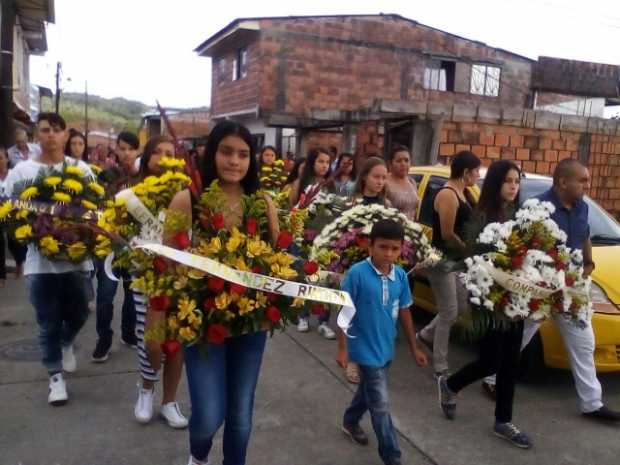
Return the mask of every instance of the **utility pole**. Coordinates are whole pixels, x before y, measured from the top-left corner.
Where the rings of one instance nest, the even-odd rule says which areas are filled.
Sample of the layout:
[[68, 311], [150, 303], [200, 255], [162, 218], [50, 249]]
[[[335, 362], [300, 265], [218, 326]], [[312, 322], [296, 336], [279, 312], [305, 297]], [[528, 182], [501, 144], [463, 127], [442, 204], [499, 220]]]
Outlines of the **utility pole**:
[[86, 141], [86, 150], [88, 150], [88, 134], [89, 130], [88, 113], [88, 94], [87, 79], [85, 82], [85, 116], [84, 133]]
[[56, 89], [55, 98], [55, 112], [59, 114], [60, 94], [60, 79], [61, 65], [61, 61], [57, 62], [56, 73]]
[[0, 3], [0, 28], [1, 32], [0, 39], [0, 145], [9, 146], [13, 144], [14, 140], [13, 97], [13, 71], [14, 29], [16, 17], [14, 2], [1, 0]]

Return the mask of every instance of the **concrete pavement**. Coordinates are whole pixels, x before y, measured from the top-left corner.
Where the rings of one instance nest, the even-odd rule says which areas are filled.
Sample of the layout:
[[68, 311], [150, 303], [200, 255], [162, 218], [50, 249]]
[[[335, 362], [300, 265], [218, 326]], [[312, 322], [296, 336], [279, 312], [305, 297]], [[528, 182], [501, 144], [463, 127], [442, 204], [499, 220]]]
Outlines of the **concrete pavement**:
[[[27, 301], [23, 282], [10, 279], [6, 288], [0, 290], [0, 409], [0, 465], [137, 465], [156, 464], [185, 465], [188, 456], [187, 432], [170, 430], [159, 418], [146, 426], [138, 425], [133, 418], [137, 376], [135, 352], [115, 342], [114, 351], [107, 364], [96, 365], [88, 361], [95, 342], [94, 318], [93, 314], [77, 340], [78, 372], [67, 377], [71, 400], [66, 407], [54, 408], [47, 405], [47, 377], [36, 356], [36, 326], [31, 308]], [[436, 389], [431, 370], [418, 368], [409, 357], [404, 344], [399, 344], [397, 357], [391, 370], [390, 401], [395, 423], [399, 431], [404, 464], [479, 465], [493, 464], [618, 465], [620, 454], [620, 426], [601, 425], [582, 418], [578, 412], [570, 373], [549, 370], [547, 376], [536, 384], [518, 385], [514, 421], [532, 436], [535, 446], [530, 452], [517, 449], [491, 435], [493, 404], [482, 395], [479, 385], [471, 386], [460, 394], [456, 421], [450, 422], [443, 418], [437, 405]], [[316, 332], [301, 334], [292, 329], [269, 340], [256, 398], [255, 422], [248, 463], [259, 465], [361, 465], [380, 464], [371, 427], [367, 417], [363, 425], [371, 437], [371, 445], [365, 448], [353, 445], [338, 431], [341, 415], [353, 392], [334, 362], [335, 342], [322, 339]], [[620, 407], [620, 375], [613, 374], [602, 377], [606, 398], [612, 406]], [[474, 348], [452, 343], [451, 358], [454, 368], [474, 357]], [[183, 411], [190, 412], [186, 386], [183, 381], [179, 397]], [[212, 464], [221, 463], [221, 438], [217, 438], [211, 460]], [[121, 323], [115, 318], [115, 329]]]

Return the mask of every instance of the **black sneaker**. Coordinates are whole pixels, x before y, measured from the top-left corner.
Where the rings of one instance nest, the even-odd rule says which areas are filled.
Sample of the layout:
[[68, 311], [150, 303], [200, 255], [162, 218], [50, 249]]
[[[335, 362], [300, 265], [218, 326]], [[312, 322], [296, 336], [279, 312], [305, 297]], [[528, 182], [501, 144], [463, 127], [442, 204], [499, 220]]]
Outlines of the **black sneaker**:
[[111, 340], [106, 340], [99, 338], [97, 342], [96, 346], [91, 358], [92, 362], [97, 363], [104, 363], [108, 359], [111, 347]]
[[582, 416], [596, 420], [599, 420], [611, 422], [616, 422], [620, 421], [620, 412], [612, 410], [605, 406], [603, 406], [595, 411], [589, 412], [584, 412]]
[[456, 412], [456, 394], [451, 391], [447, 385], [447, 381], [448, 377], [445, 375], [440, 375], [437, 381], [439, 402], [440, 406], [446, 418], [450, 420], [454, 420]]
[[495, 423], [494, 430], [494, 434], [499, 437], [507, 440], [517, 447], [525, 449], [529, 449], [532, 447], [532, 443], [527, 435], [519, 430], [514, 424], [510, 423]]
[[348, 426], [343, 424], [342, 429], [343, 433], [349, 437], [352, 441], [360, 445], [368, 445], [369, 441], [367, 436], [363, 429], [358, 425], [352, 426]]
[[134, 335], [124, 335], [126, 336], [121, 336], [121, 343], [132, 348], [136, 349], [137, 347], [137, 337]]

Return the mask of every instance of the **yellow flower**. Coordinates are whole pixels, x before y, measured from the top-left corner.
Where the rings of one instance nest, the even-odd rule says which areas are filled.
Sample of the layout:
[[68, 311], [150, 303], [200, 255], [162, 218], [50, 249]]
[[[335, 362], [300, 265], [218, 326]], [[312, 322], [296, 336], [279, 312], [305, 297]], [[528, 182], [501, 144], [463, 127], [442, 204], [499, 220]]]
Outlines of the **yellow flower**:
[[261, 170], [267, 173], [271, 172], [273, 171], [271, 167], [265, 165], [263, 166], [262, 166]]
[[185, 161], [181, 159], [177, 159], [169, 157], [162, 157], [160, 161], [159, 162], [159, 166], [168, 169], [180, 169], [184, 167], [185, 165]]
[[235, 252], [242, 243], [244, 238], [244, 235], [240, 233], [240, 231], [235, 227], [232, 231], [230, 239], [227, 241], [226, 248], [230, 253]]
[[0, 207], [0, 221], [4, 220], [4, 219], [8, 218], [12, 210], [12, 203], [9, 201], [5, 201]]
[[37, 187], [35, 186], [31, 186], [22, 191], [20, 195], [20, 199], [24, 200], [28, 200], [38, 195], [39, 192]]
[[261, 292], [257, 292], [256, 295], [256, 307], [259, 308], [266, 307], [267, 305], [267, 298], [265, 294]]
[[246, 255], [250, 258], [259, 257], [264, 254], [269, 253], [271, 249], [268, 244], [261, 240], [257, 239], [251, 239], [247, 241], [247, 246]]
[[97, 208], [97, 205], [87, 200], [83, 199], [81, 202], [81, 203], [84, 207], [88, 209], [93, 210]]
[[72, 200], [71, 196], [65, 193], [61, 192], [55, 192], [52, 197], [52, 201], [53, 200], [60, 203], [68, 203]]
[[250, 270], [249, 266], [245, 263], [244, 258], [241, 256], [237, 256], [231, 261], [230, 265], [234, 268], [241, 271], [250, 271]]
[[187, 298], [183, 298], [179, 301], [178, 306], [179, 311], [178, 314], [178, 318], [182, 320], [187, 319], [190, 314], [196, 309], [196, 302]]
[[280, 167], [284, 166], [284, 161], [281, 159], [277, 159], [276, 161], [275, 159], [274, 166], [278, 166]]
[[62, 178], [58, 176], [50, 176], [46, 178], [45, 178], [43, 182], [46, 186], [53, 187], [55, 188], [58, 185], [62, 182]]
[[194, 329], [198, 329], [202, 324], [202, 317], [201, 313], [194, 311], [196, 312], [193, 312], [188, 316], [187, 321]]
[[207, 256], [207, 257], [211, 257], [217, 255], [220, 251], [222, 247], [221, 240], [217, 237], [213, 237], [209, 243], [201, 246], [199, 250]]
[[84, 256], [87, 250], [86, 243], [79, 241], [72, 244], [67, 247], [68, 254], [71, 259], [76, 260]]
[[237, 303], [237, 304], [239, 311], [239, 315], [243, 316], [244, 315], [254, 310], [256, 302], [253, 300], [246, 297], [241, 297]]
[[156, 185], [160, 183], [160, 179], [158, 177], [154, 176], [147, 176], [143, 181], [143, 185], [146, 186], [152, 186]]
[[83, 170], [77, 166], [73, 165], [70, 165], [66, 167], [65, 172], [67, 174], [74, 175], [82, 177], [84, 174]]
[[187, 285], [190, 279], [186, 276], [178, 276], [177, 280], [173, 282], [173, 287], [175, 290], [179, 290], [184, 289]]
[[15, 238], [18, 240], [24, 240], [30, 238], [33, 234], [32, 228], [29, 224], [18, 227], [15, 231]]
[[101, 258], [105, 257], [111, 253], [111, 243], [109, 239], [105, 236], [101, 235], [97, 235], [96, 239], [97, 243], [95, 247], [94, 252], [96, 256]]
[[94, 192], [96, 194], [101, 197], [105, 194], [105, 189], [101, 185], [96, 182], [93, 181], [88, 184], [88, 188]]
[[289, 266], [295, 262], [295, 257], [287, 253], [283, 253], [281, 252], [276, 254], [277, 263], [284, 267], [288, 267]]
[[171, 331], [175, 331], [179, 329], [180, 325], [178, 319], [175, 317], [177, 316], [169, 316], [167, 320], [167, 323], [168, 327]]
[[79, 194], [83, 191], [83, 187], [81, 183], [80, 182], [73, 179], [66, 179], [63, 183], [63, 187], [67, 190], [75, 194]]
[[39, 242], [39, 246], [41, 250], [44, 255], [49, 256], [59, 253], [59, 246], [58, 241], [51, 236], [44, 236]]
[[184, 327], [179, 330], [179, 335], [183, 340], [187, 342], [191, 342], [195, 340], [197, 336], [197, 334], [192, 328], [186, 327]]
[[215, 299], [215, 304], [217, 309], [222, 310], [226, 309], [232, 302], [232, 298], [231, 298], [230, 294], [229, 294], [225, 292], [220, 293]]
[[104, 170], [98, 166], [93, 164], [89, 164], [89, 167], [91, 170], [95, 175], [99, 175]]
[[297, 276], [297, 272], [291, 268], [275, 263], [271, 265], [271, 270], [275, 276], [284, 279], [291, 279]]
[[21, 220], [25, 219], [28, 217], [29, 213], [29, 211], [24, 209], [22, 209], [15, 215], [16, 219]]
[[291, 303], [291, 307], [297, 308], [303, 306], [305, 302], [304, 299], [298, 298], [294, 298], [293, 302]]
[[181, 181], [185, 183], [189, 183], [191, 180], [188, 176], [183, 173], [179, 172], [175, 172], [173, 176], [174, 179]]

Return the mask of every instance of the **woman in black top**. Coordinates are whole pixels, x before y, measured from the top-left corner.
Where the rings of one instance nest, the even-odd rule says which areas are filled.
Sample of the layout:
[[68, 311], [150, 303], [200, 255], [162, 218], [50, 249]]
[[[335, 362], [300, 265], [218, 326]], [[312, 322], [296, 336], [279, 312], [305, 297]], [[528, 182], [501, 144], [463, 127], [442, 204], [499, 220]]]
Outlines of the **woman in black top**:
[[[531, 443], [528, 437], [512, 424], [512, 409], [523, 331], [523, 321], [498, 321], [491, 318], [480, 318], [487, 326], [480, 344], [480, 354], [478, 360], [470, 363], [453, 375], [440, 377], [438, 381], [442, 409], [447, 419], [454, 419], [456, 406], [456, 394], [466, 386], [497, 371], [495, 422], [494, 431], [496, 435], [509, 441], [516, 446], [522, 448], [531, 448]], [[521, 171], [513, 162], [501, 160], [493, 163], [490, 167], [484, 181], [478, 206], [467, 228], [467, 240], [470, 250], [474, 250], [477, 237], [487, 224], [494, 222], [504, 222], [514, 217], [520, 185]], [[475, 312], [486, 312], [487, 310], [476, 307]]]
[[386, 184], [388, 172], [386, 163], [382, 158], [372, 156], [368, 158], [364, 163], [360, 172], [355, 186], [353, 199], [364, 205], [379, 204], [386, 206], [391, 206], [391, 203], [386, 198]]
[[475, 185], [479, 178], [480, 161], [472, 152], [462, 151], [455, 155], [452, 161], [450, 178], [442, 188], [438, 191], [434, 200], [433, 227], [433, 243], [444, 255], [444, 259], [436, 266], [428, 270], [427, 274], [434, 294], [438, 314], [425, 328], [418, 333], [417, 339], [433, 349], [433, 366], [437, 376], [448, 371], [448, 348], [450, 331], [459, 311], [467, 307], [467, 294], [454, 269], [456, 263], [464, 258], [466, 253], [466, 245], [464, 241], [464, 228], [471, 215], [474, 204], [466, 188]]

